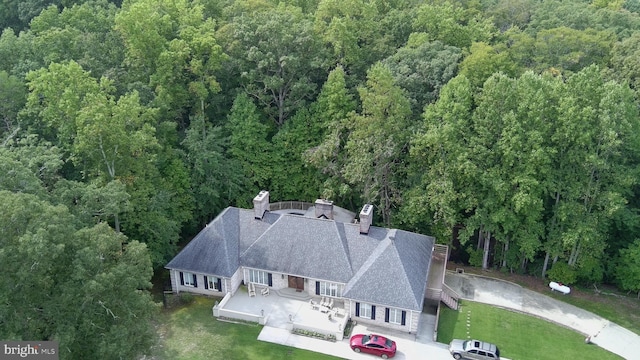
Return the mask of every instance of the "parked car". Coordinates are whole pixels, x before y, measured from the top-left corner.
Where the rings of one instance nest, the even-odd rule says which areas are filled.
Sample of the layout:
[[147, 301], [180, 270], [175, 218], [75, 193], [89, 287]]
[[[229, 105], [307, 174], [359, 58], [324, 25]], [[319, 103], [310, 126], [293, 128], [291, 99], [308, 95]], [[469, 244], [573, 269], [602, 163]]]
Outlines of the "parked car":
[[352, 336], [350, 339], [350, 346], [352, 350], [358, 353], [363, 352], [379, 356], [384, 359], [393, 358], [396, 352], [396, 342], [383, 336], [374, 334], [358, 334]]
[[449, 351], [455, 359], [489, 360], [487, 359], [499, 360], [500, 356], [500, 352], [496, 345], [490, 343], [477, 340], [467, 340], [453, 339], [449, 346]]

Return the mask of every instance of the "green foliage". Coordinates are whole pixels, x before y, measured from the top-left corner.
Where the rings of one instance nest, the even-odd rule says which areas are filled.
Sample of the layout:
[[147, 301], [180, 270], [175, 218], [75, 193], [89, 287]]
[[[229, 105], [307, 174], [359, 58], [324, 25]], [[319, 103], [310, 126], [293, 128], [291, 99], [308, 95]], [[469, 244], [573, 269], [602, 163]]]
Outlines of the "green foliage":
[[[256, 106], [246, 94], [241, 93], [236, 98], [228, 118], [227, 130], [230, 135], [228, 153], [232, 159], [238, 163], [244, 181], [242, 185], [241, 194], [256, 194], [261, 190], [269, 188], [270, 171], [272, 145], [268, 140], [269, 127], [264, 124]], [[236, 199], [238, 203], [242, 203], [240, 199]]]
[[392, 56], [385, 59], [381, 62], [387, 66], [392, 73], [396, 83], [404, 89], [411, 102], [413, 112], [417, 118], [422, 112], [425, 106], [437, 100], [440, 89], [456, 74], [458, 63], [462, 56], [460, 49], [445, 45], [439, 41], [430, 42], [426, 41], [420, 44], [414, 44], [401, 48]]
[[357, 186], [361, 189], [364, 200], [377, 206], [386, 225], [390, 224], [392, 210], [400, 201], [400, 189], [406, 166], [404, 160], [409, 141], [410, 127], [409, 119], [411, 112], [410, 104], [402, 89], [396, 85], [389, 69], [379, 62], [369, 70], [366, 86], [358, 88], [362, 106], [361, 112], [352, 116], [351, 130], [345, 147], [347, 154], [344, 170], [344, 176], [353, 185]]
[[246, 190], [242, 187], [245, 178], [243, 173], [237, 170], [240, 166], [233, 159], [229, 159], [225, 153], [225, 149], [230, 141], [224, 134], [222, 128], [212, 126], [201, 115], [191, 120], [182, 144], [185, 148], [187, 161], [191, 172], [190, 178], [191, 187], [190, 191], [195, 201], [195, 225], [199, 228], [205, 224], [229, 203], [235, 203]]
[[483, 250], [481, 249], [475, 249], [475, 246], [471, 245], [473, 246], [471, 246], [467, 248], [467, 252], [469, 255], [469, 264], [472, 266], [478, 267], [482, 267], [483, 265]]
[[78, 5], [61, 9], [52, 5], [45, 9], [30, 22], [30, 31], [33, 36], [32, 43], [36, 58], [32, 60], [37, 60], [43, 64], [48, 64], [52, 62], [62, 63], [67, 61], [74, 60], [94, 77], [99, 78], [104, 75], [116, 78], [124, 58], [124, 46], [121, 38], [113, 29], [114, 20], [117, 9], [115, 5], [106, 1], [91, 1]]
[[314, 202], [319, 196], [323, 178], [317, 169], [305, 163], [304, 154], [311, 147], [315, 147], [321, 139], [322, 124], [311, 116], [310, 112], [304, 109], [299, 111], [288, 121], [272, 139], [273, 147], [273, 154], [271, 174], [271, 180], [274, 199], [285, 200], [296, 200]]
[[6, 206], [0, 207], [0, 228], [5, 229], [2, 234], [0, 257], [0, 269], [4, 274], [0, 282], [0, 315], [3, 320], [0, 335], [4, 339], [27, 340], [58, 340], [68, 359], [135, 357], [148, 350], [154, 338], [150, 321], [156, 308], [148, 292], [152, 271], [150, 259], [145, 246], [135, 241], [130, 241], [104, 224], [83, 228], [77, 227], [73, 217], [63, 205], [55, 206], [32, 195], [0, 191], [0, 202]]
[[636, 240], [627, 248], [620, 250], [620, 255], [617, 266], [616, 273], [617, 280], [622, 288], [625, 290], [638, 292], [640, 297], [640, 240]]
[[215, 37], [215, 22], [211, 19], [204, 19], [204, 9], [202, 5], [188, 0], [168, 1], [142, 0], [144, 1], [125, 1], [120, 12], [115, 16], [115, 29], [122, 34], [127, 51], [126, 56], [128, 62], [134, 69], [138, 80], [149, 85], [156, 94], [155, 104], [169, 120], [190, 112], [193, 107], [196, 112], [203, 113], [210, 96], [221, 89], [214, 75], [221, 66], [221, 62], [226, 58]]
[[356, 107], [356, 103], [346, 86], [345, 73], [343, 67], [339, 66], [331, 71], [316, 102], [312, 107], [312, 116], [316, 119], [317, 125], [323, 128], [324, 137], [316, 147], [307, 147], [304, 157], [305, 161], [319, 169], [327, 178], [322, 187], [322, 198], [340, 200], [352, 196], [350, 188], [343, 176], [342, 171], [345, 161], [345, 153], [344, 149], [349, 132], [349, 118]]
[[575, 283], [578, 277], [578, 275], [575, 268], [572, 267], [565, 262], [561, 261], [557, 261], [547, 273], [549, 280], [559, 282], [569, 285]]
[[358, 74], [364, 74], [368, 66], [377, 60], [381, 59], [382, 55], [377, 53], [374, 48], [380, 33], [377, 22], [379, 17], [378, 10], [374, 3], [361, 0], [321, 0], [315, 15], [315, 31], [321, 35], [325, 43], [329, 44], [333, 52], [334, 62], [342, 65]]
[[459, 74], [468, 78], [475, 87], [481, 88], [484, 83], [492, 74], [500, 72], [510, 76], [516, 75], [516, 70], [517, 66], [510, 57], [507, 49], [500, 49], [483, 42], [474, 42], [470, 48], [469, 53], [460, 64], [460, 69]]
[[225, 48], [232, 58], [235, 70], [241, 78], [244, 89], [249, 95], [256, 99], [267, 115], [278, 126], [282, 126], [287, 118], [301, 108], [315, 96], [317, 87], [316, 81], [325, 77], [324, 72], [328, 65], [320, 39], [314, 31], [312, 21], [297, 8], [281, 4], [275, 8], [255, 13], [251, 16], [237, 16], [226, 30]]
[[11, 133], [17, 128], [17, 117], [19, 112], [26, 102], [27, 93], [25, 84], [21, 80], [14, 76], [10, 75], [4, 70], [0, 70], [0, 141], [5, 142], [7, 137], [11, 136]]
[[438, 40], [448, 45], [460, 48], [469, 48], [473, 42], [489, 42], [493, 37], [496, 31], [494, 26], [490, 20], [483, 18], [472, 10], [456, 6], [449, 2], [439, 4], [430, 4], [426, 3], [420, 6], [417, 10], [416, 18], [413, 23], [413, 30], [416, 32], [422, 32], [426, 33], [431, 41]]

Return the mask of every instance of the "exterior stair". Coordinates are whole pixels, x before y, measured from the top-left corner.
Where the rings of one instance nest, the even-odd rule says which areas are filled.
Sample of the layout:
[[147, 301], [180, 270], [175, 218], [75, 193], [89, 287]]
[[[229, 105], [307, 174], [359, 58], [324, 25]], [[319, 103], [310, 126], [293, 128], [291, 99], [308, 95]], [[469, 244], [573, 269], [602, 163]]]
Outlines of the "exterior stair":
[[443, 288], [441, 294], [440, 300], [446, 305], [452, 309], [454, 310], [458, 310], [458, 303], [460, 296], [452, 289], [445, 284], [443, 284]]
[[274, 291], [281, 297], [290, 298], [296, 300], [307, 301], [312, 298], [311, 297], [308, 292], [304, 291], [299, 292], [294, 289], [290, 288], [282, 288]]

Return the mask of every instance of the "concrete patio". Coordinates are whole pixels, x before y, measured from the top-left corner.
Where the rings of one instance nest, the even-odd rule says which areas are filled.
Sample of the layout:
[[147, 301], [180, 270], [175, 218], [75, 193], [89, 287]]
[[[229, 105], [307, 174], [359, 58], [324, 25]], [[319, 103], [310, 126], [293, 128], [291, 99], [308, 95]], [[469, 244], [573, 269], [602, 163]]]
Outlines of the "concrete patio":
[[236, 293], [215, 306], [213, 310], [215, 316], [221, 316], [232, 319], [238, 319], [248, 321], [254, 321], [269, 327], [284, 329], [290, 332], [294, 329], [306, 330], [328, 335], [332, 335], [341, 341], [343, 330], [348, 320], [344, 310], [342, 301], [334, 301], [333, 311], [329, 311], [325, 308], [311, 305], [310, 300], [320, 304], [321, 297], [312, 297], [305, 293], [297, 292], [293, 289], [288, 288], [276, 290], [270, 288], [268, 296], [260, 294], [263, 287], [256, 286], [256, 296], [249, 296], [246, 287], [241, 286]]

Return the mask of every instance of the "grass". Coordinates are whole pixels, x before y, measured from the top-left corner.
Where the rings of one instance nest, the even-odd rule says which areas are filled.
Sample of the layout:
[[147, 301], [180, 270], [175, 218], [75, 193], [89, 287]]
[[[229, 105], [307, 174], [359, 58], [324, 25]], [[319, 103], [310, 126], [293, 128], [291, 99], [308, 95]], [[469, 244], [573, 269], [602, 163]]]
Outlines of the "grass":
[[531, 276], [505, 273], [500, 271], [486, 271], [478, 268], [470, 267], [464, 267], [465, 271], [472, 274], [497, 278], [513, 282], [531, 290], [538, 292], [551, 297], [557, 300], [568, 303], [593, 313], [619, 325], [639, 335], [640, 335], [640, 300], [634, 296], [623, 293], [610, 286], [600, 285], [600, 289], [585, 288], [577, 285], [572, 287], [570, 295], [566, 296], [559, 293], [549, 291], [548, 284], [548, 280]]
[[161, 339], [158, 347], [154, 350], [153, 359], [188, 360], [247, 359], [299, 359], [303, 360], [338, 359], [327, 355], [256, 340], [263, 326], [227, 323], [216, 320], [212, 315], [212, 308], [216, 299], [196, 296], [192, 304], [169, 310], [165, 310], [159, 315], [157, 328]]
[[[561, 301], [571, 304], [600, 316], [625, 328], [639, 335], [640, 335], [640, 304], [637, 300], [626, 297], [622, 298], [610, 297], [613, 295], [601, 295], [594, 293], [590, 294], [591, 299], [587, 299], [582, 297], [566, 296], [555, 293], [551, 293], [549, 296]], [[592, 300], [598, 296], [602, 297], [609, 296], [606, 302]]]
[[[438, 329], [438, 342], [449, 343], [452, 338], [467, 338], [467, 314], [470, 314], [470, 337], [493, 342], [499, 346], [504, 357], [521, 360], [537, 360], [571, 358], [588, 360], [593, 359], [604, 360], [621, 358], [595, 345], [584, 344], [584, 336], [576, 332], [543, 320], [523, 314], [464, 300], [460, 311], [454, 311], [442, 306]], [[192, 304], [162, 311], [157, 318], [157, 327], [160, 340], [153, 353], [152, 359], [190, 360], [209, 359], [285, 359], [320, 360], [337, 358], [322, 354], [256, 340], [263, 326], [226, 323], [213, 318], [211, 309], [217, 299], [195, 296]], [[619, 312], [612, 303], [591, 302], [585, 299], [552, 294], [560, 300], [566, 301], [611, 320], [620, 317]], [[621, 325], [638, 328], [638, 323], [627, 324], [619, 319], [615, 322]]]
[[[568, 358], [572, 359], [591, 360], [621, 359], [622, 358], [597, 346], [585, 344], [583, 335], [568, 329], [553, 324], [541, 319], [475, 302], [463, 301], [459, 311], [454, 311], [442, 306], [438, 329], [438, 342], [448, 343], [454, 338], [466, 339], [468, 329], [470, 338], [487, 341], [494, 343], [500, 348], [501, 356], [512, 359], [525, 360], [552, 360]], [[467, 319], [470, 324], [467, 328]]]

